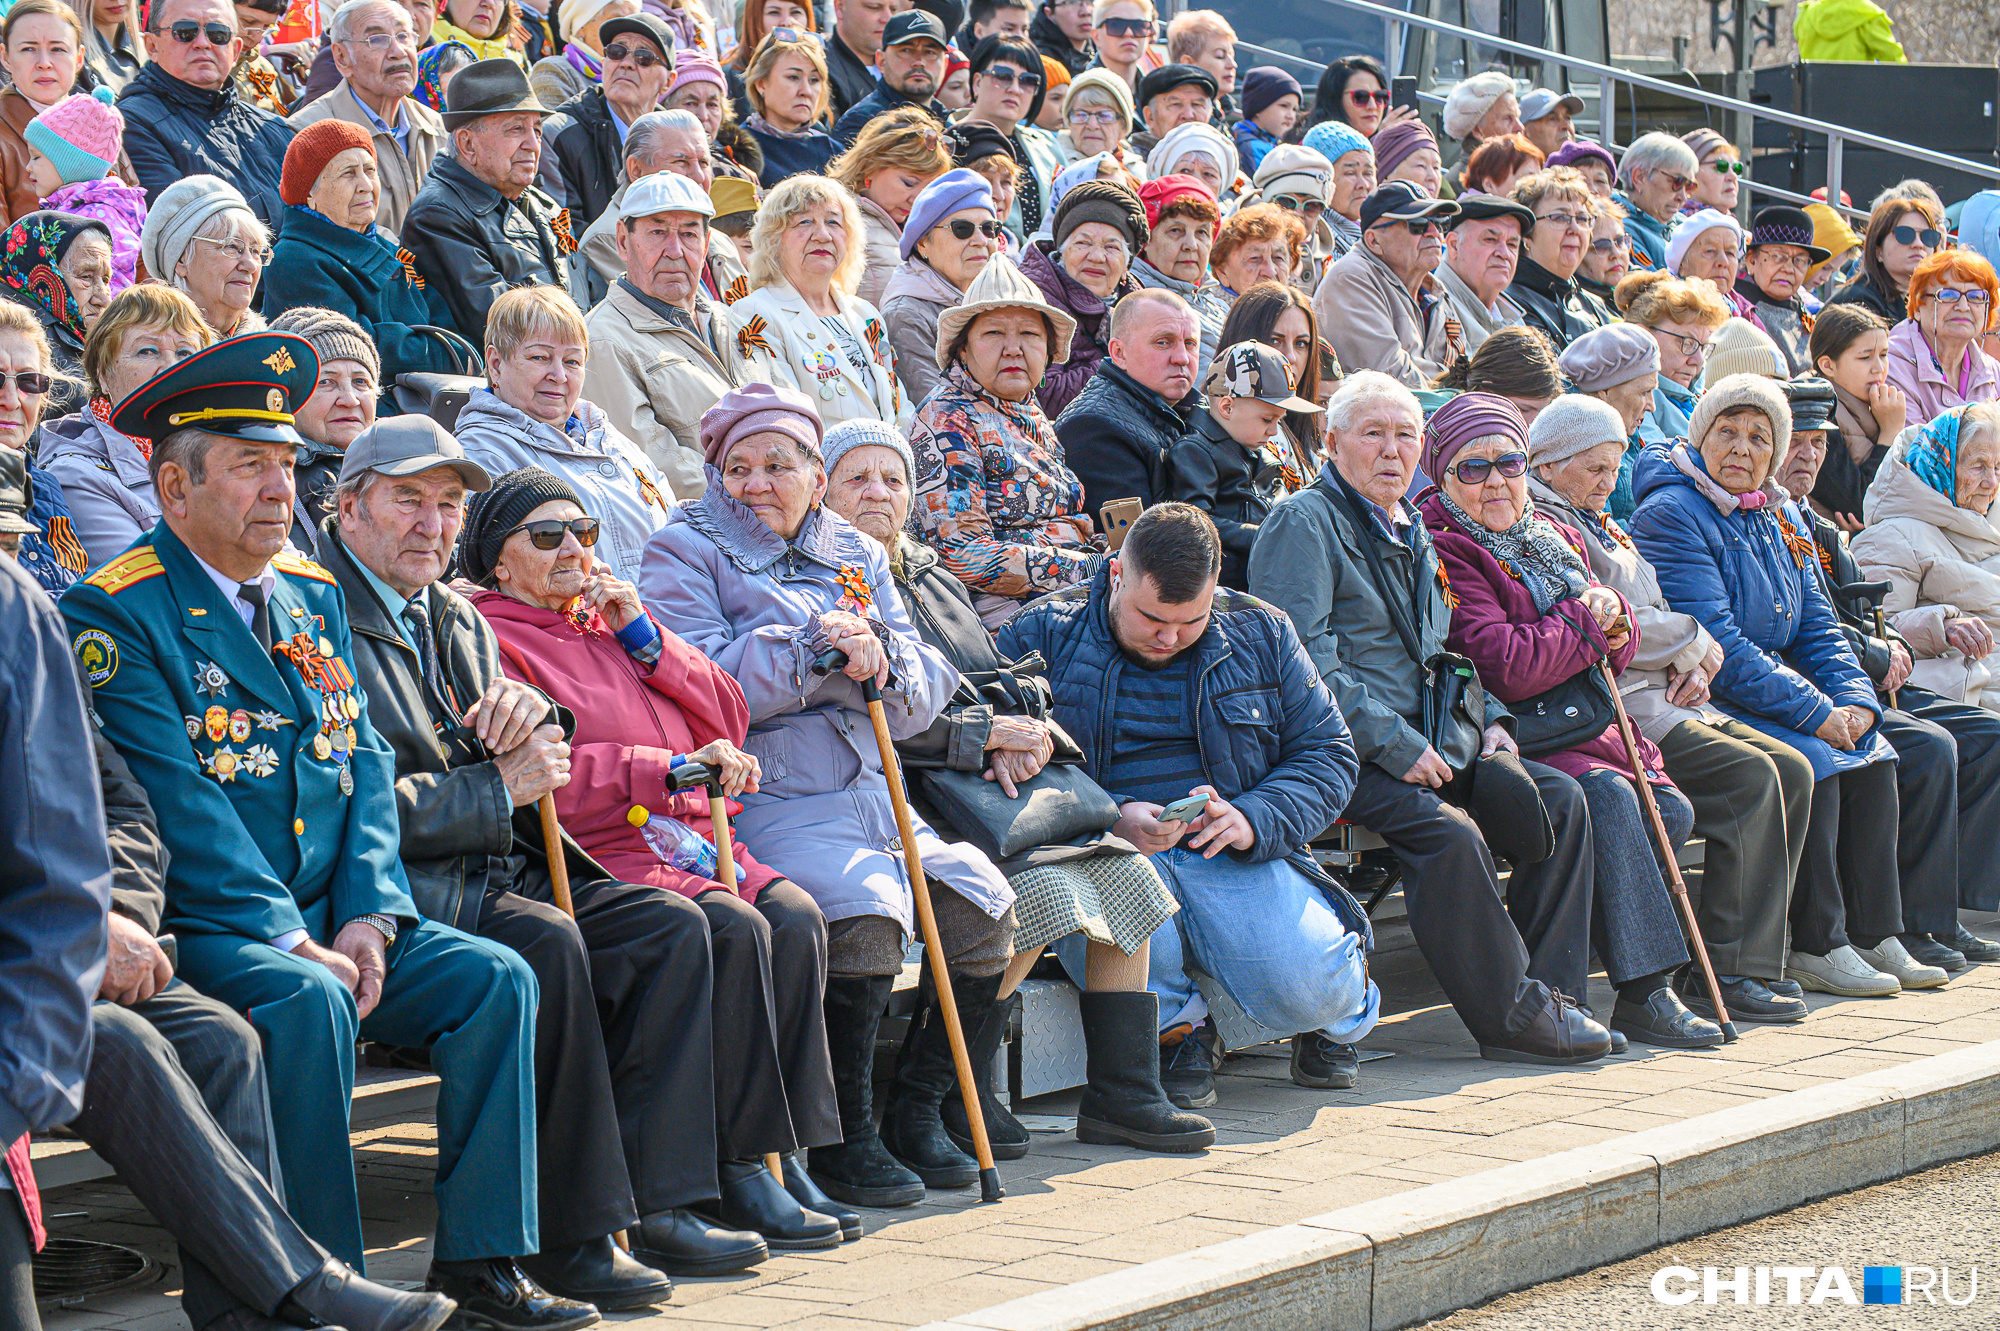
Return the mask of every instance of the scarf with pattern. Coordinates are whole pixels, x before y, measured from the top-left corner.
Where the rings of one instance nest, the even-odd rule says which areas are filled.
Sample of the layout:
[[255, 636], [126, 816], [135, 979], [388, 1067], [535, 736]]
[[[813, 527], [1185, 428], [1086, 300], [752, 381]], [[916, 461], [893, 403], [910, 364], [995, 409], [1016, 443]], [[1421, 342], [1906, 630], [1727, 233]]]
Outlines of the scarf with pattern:
[[0, 243], [0, 283], [25, 298], [24, 303], [48, 315], [80, 344], [87, 335], [78, 305], [58, 264], [78, 235], [92, 230], [111, 242], [110, 228], [99, 220], [41, 209], [24, 215], [10, 225]]
[[1580, 555], [1563, 540], [1552, 524], [1540, 516], [1531, 496], [1525, 496], [1522, 518], [1504, 531], [1493, 531], [1465, 512], [1440, 488], [1437, 492], [1442, 505], [1466, 535], [1520, 579], [1533, 598], [1538, 614], [1546, 614], [1557, 601], [1581, 595], [1591, 582]]
[[1943, 413], [1924, 427], [1906, 450], [1905, 460], [1911, 471], [1929, 487], [1956, 504], [1956, 471], [1961, 417], [1965, 408], [1961, 407]]

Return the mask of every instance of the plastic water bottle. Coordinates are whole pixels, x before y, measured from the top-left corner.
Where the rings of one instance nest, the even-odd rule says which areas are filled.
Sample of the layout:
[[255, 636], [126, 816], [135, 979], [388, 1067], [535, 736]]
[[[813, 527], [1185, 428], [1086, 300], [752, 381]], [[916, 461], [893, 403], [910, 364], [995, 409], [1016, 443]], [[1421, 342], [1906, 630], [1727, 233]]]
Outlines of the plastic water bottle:
[[714, 844], [677, 819], [664, 815], [654, 815], [645, 806], [635, 805], [628, 812], [627, 821], [640, 831], [647, 844], [663, 863], [702, 878], [718, 879], [719, 857]]

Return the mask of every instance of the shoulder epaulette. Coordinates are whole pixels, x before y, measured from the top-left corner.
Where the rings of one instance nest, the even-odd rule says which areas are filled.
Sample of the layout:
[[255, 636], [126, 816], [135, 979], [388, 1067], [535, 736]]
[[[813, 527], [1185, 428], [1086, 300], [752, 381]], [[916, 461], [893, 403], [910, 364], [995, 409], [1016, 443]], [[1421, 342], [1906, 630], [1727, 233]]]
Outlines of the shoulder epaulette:
[[337, 586], [337, 580], [328, 570], [311, 560], [290, 550], [280, 552], [273, 560], [273, 567], [279, 572], [313, 579]]
[[108, 593], [114, 595], [137, 583], [162, 574], [164, 570], [156, 550], [149, 545], [135, 548], [113, 559], [84, 581]]

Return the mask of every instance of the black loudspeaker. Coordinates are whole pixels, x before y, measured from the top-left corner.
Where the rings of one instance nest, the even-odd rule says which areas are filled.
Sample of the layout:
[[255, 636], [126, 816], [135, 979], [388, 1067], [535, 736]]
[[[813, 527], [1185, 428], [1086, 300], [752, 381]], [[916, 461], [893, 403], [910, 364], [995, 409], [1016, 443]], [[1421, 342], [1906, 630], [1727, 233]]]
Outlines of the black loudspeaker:
[[[1995, 171], [1982, 174], [1949, 170], [1882, 150], [1847, 144], [1844, 149], [1842, 187], [1860, 208], [1884, 188], [1908, 177], [1925, 179], [1948, 203], [1995, 185], [2000, 178], [2000, 66], [1803, 62], [1756, 71], [1752, 101], [1810, 118], [1980, 162], [1995, 162]], [[1752, 179], [1805, 194], [1826, 184], [1826, 137], [1762, 121], [1757, 125]]]

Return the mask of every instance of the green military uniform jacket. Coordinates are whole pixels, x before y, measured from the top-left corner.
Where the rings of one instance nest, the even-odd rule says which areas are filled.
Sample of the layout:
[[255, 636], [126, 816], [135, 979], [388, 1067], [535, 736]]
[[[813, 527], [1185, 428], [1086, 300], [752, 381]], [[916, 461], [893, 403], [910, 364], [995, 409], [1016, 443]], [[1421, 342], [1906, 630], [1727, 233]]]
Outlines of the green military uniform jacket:
[[379, 914], [413, 927], [418, 919], [400, 860], [392, 753], [374, 732], [350, 667], [352, 648], [344, 599], [331, 573], [287, 550], [278, 556], [269, 606], [274, 640], [296, 650], [267, 654], [236, 608], [164, 522], [71, 591], [60, 604], [104, 730], [149, 793], [171, 855], [165, 927], [184, 934], [232, 934], [269, 942], [301, 927], [321, 945], [359, 915]]

